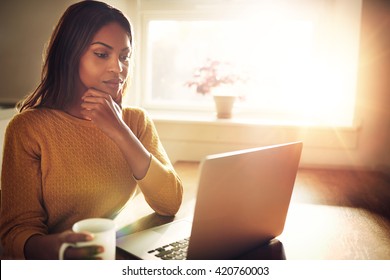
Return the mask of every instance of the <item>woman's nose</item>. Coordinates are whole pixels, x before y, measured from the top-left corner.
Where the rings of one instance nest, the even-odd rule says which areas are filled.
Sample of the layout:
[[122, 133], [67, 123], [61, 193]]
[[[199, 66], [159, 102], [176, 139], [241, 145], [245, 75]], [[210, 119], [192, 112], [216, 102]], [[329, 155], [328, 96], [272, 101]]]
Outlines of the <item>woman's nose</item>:
[[121, 73], [123, 71], [123, 67], [121, 61], [118, 59], [114, 58], [110, 61], [109, 70], [110, 72], [119, 73]]

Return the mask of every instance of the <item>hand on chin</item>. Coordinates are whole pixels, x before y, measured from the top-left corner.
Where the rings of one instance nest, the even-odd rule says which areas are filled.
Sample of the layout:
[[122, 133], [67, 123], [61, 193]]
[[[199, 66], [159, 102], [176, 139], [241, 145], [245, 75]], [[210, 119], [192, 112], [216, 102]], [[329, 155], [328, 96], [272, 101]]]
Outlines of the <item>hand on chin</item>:
[[114, 102], [121, 106], [122, 100], [122, 89], [114, 89], [108, 88], [108, 87], [104, 89], [101, 87], [91, 87], [91, 89], [102, 92], [103, 93], [109, 94], [112, 98]]

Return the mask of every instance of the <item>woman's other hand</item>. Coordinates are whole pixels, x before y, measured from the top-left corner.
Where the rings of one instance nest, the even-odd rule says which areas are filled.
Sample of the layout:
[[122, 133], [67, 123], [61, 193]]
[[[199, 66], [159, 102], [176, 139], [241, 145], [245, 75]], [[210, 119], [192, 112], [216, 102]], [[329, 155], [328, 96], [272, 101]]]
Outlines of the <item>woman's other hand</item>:
[[[59, 259], [59, 252], [60, 248], [63, 243], [67, 243], [74, 244], [78, 242], [82, 242], [89, 241], [93, 240], [93, 236], [88, 233], [75, 233], [69, 230], [58, 234], [44, 235], [35, 235], [29, 238], [26, 243], [25, 248], [25, 255], [26, 259], [44, 259], [42, 260]], [[73, 260], [88, 259], [92, 260], [95, 259], [101, 259], [96, 255], [104, 251], [104, 249], [102, 246], [89, 246], [81, 247], [77, 248], [70, 245], [65, 249], [64, 254], [64, 259], [75, 259]]]

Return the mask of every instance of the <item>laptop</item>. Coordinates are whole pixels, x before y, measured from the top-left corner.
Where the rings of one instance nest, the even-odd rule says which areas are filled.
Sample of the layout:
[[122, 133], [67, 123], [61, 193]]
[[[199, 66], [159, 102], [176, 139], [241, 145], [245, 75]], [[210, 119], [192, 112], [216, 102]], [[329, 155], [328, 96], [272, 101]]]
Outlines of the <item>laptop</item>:
[[248, 149], [225, 153], [206, 156], [200, 166], [198, 189], [193, 217], [174, 221], [166, 224], [117, 238], [117, 246], [140, 259], [199, 259], [204, 260], [227, 259], [234, 259], [280, 235], [283, 231], [298, 168], [302, 149], [302, 141], [277, 145]]

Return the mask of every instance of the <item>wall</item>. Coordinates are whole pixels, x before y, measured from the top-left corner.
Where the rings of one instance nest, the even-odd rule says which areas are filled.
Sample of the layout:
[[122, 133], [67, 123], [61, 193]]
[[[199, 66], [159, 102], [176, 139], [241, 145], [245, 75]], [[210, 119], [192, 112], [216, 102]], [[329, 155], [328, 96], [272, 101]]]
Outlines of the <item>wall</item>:
[[180, 159], [193, 160], [198, 160], [208, 153], [213, 153], [259, 145], [265, 145], [297, 140], [304, 140], [304, 148], [301, 163], [306, 166], [315, 166], [337, 168], [364, 168], [384, 171], [390, 174], [390, 80], [388, 76], [390, 72], [390, 1], [382, 0], [363, 0], [361, 39], [359, 59], [359, 65], [356, 116], [357, 122], [356, 127], [348, 129], [342, 128], [319, 128], [285, 127], [268, 125], [259, 123], [240, 125], [240, 120], [226, 121], [218, 121], [197, 119], [199, 121], [189, 120], [172, 121], [168, 116], [157, 117], [155, 122], [168, 153], [173, 161]]
[[358, 90], [358, 105], [357, 110], [363, 122], [363, 129], [359, 138], [359, 154], [365, 162], [372, 163], [377, 169], [381, 169], [390, 173], [390, 112], [389, 108], [390, 100], [390, 81], [389, 77], [390, 69], [390, 1], [384, 0], [367, 0], [363, 2], [363, 12], [361, 44]]
[[68, 5], [78, 1], [64, 0], [59, 1], [45, 0], [15, 0], [11, 1], [0, 1], [0, 60], [1, 64], [0, 73], [0, 103], [15, 103], [35, 88], [39, 79], [42, 62], [42, 54], [44, 47], [50, 36], [56, 22]]
[[301, 166], [320, 167], [335, 167], [358, 166], [362, 168], [363, 164], [357, 164], [358, 160], [356, 153], [358, 147], [360, 128], [344, 128], [336, 130], [325, 128], [319, 128], [277, 125], [273, 125], [256, 122], [250, 122], [235, 118], [231, 120], [216, 120], [212, 117], [195, 120], [183, 119], [179, 121], [159, 116], [154, 118], [157, 129], [164, 145], [172, 161], [181, 160], [189, 160], [198, 161], [208, 154], [216, 153], [259, 146], [271, 145], [286, 142], [299, 141], [303, 141], [304, 145], [301, 162]]
[[[1, 65], [0, 72], [0, 105], [5, 104], [12, 104], [17, 102], [34, 89], [37, 85], [41, 74], [42, 58], [43, 51], [58, 20], [68, 6], [79, 1], [73, 0], [14, 0], [10, 1], [0, 1], [0, 61]], [[115, 0], [108, 0], [106, 2], [117, 7], [122, 10], [135, 11], [132, 7], [137, 1]], [[130, 11], [129, 14], [130, 18], [134, 16]]]
[[[387, 106], [390, 102], [390, 80], [387, 76], [390, 71], [390, 19], [390, 1], [380, 0], [365, 0], [363, 4], [362, 25], [357, 102], [357, 117], [361, 122], [354, 128], [333, 130], [324, 128], [309, 128], [274, 126], [258, 123], [245, 123], [235, 120], [228, 122], [198, 119], [173, 121], [159, 116], [155, 116], [156, 125], [164, 145], [173, 161], [182, 159], [191, 160], [199, 160], [206, 154], [259, 145], [265, 145], [303, 139], [305, 144], [302, 160], [303, 164], [308, 166], [351, 167], [378, 169], [390, 172], [390, 111]], [[58, 1], [44, 0], [13, 0], [15, 1], [0, 1], [0, 64], [0, 103], [16, 102], [35, 87], [40, 75], [42, 49], [59, 17], [68, 5], [78, 1], [62, 0]], [[127, 12], [136, 27], [138, 16], [134, 13], [137, 1], [133, 0], [112, 0], [108, 2]], [[131, 100], [136, 100], [137, 75], [129, 95]]]

